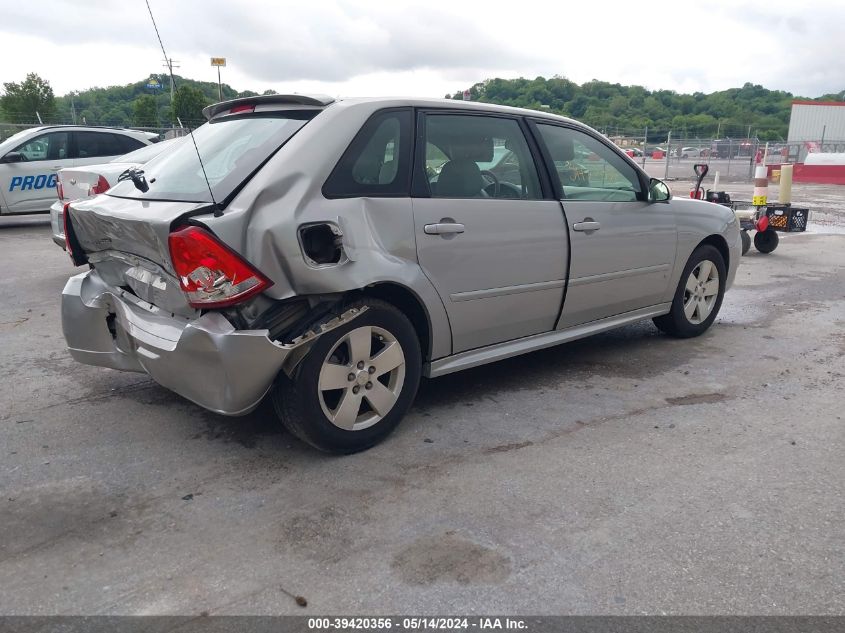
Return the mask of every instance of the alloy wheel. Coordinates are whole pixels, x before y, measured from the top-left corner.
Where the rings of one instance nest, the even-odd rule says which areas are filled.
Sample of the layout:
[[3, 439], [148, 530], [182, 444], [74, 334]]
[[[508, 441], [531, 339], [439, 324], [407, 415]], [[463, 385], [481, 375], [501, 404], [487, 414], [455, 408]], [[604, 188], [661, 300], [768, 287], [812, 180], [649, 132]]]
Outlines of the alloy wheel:
[[344, 430], [356, 431], [368, 428], [383, 419], [393, 408], [403, 387], [405, 376], [405, 355], [396, 337], [386, 330], [375, 326], [362, 326], [349, 331], [334, 345], [325, 358], [320, 370], [318, 386], [319, 401], [323, 412], [331, 423]]
[[690, 273], [685, 286], [684, 297], [684, 313], [691, 324], [698, 325], [709, 317], [716, 303], [719, 293], [719, 273], [717, 268], [709, 259], [699, 262]]

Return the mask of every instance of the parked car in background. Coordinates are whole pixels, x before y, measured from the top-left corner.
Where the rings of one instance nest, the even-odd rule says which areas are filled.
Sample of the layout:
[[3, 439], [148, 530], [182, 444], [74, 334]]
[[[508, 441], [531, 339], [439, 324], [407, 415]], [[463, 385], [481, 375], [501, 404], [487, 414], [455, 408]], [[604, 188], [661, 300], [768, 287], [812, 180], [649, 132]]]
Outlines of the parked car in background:
[[158, 134], [118, 128], [106, 128], [86, 126], [42, 126], [23, 130], [0, 144], [0, 214], [10, 214], [40, 212], [47, 212], [55, 198], [56, 174], [60, 169], [99, 163], [105, 159], [125, 154], [149, 144], [158, 138]]
[[105, 192], [117, 183], [119, 177], [129, 169], [139, 167], [170, 148], [182, 139], [176, 138], [141, 147], [134, 151], [114, 159], [110, 162], [90, 165], [83, 168], [79, 167], [61, 169], [57, 174], [56, 189], [57, 199], [50, 208], [52, 239], [61, 248], [65, 249], [65, 239], [63, 223], [63, 209], [66, 203]]
[[[732, 209], [690, 198], [673, 198], [666, 184], [649, 176], [598, 132], [573, 120], [540, 112], [480, 103], [430, 99], [334, 99], [301, 95], [268, 95], [218, 103], [203, 110], [209, 120], [193, 134], [205, 168], [200, 167], [193, 143], [184, 143], [146, 163], [143, 175], [122, 181], [103, 194], [68, 205], [65, 216], [71, 261], [87, 269], [69, 280], [62, 293], [62, 327], [71, 355], [80, 362], [127, 371], [145, 372], [161, 384], [215, 413], [245, 415], [269, 395], [282, 422], [293, 434], [321, 450], [344, 453], [366, 449], [389, 435], [412, 405], [421, 376], [441, 376], [650, 318], [663, 331], [680, 338], [700, 335], [712, 325], [740, 262], [740, 228]], [[575, 158], [585, 177], [572, 178]]]
[[695, 147], [681, 147], [674, 150], [674, 155], [681, 158], [686, 158], [699, 157], [701, 153], [699, 149]]

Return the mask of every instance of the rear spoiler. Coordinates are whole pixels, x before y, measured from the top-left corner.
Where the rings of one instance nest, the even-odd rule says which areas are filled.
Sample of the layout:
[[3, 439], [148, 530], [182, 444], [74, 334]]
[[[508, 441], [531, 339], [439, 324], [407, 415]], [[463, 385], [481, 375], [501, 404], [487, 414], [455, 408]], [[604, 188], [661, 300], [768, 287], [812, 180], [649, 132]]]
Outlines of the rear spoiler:
[[264, 105], [268, 104], [291, 105], [299, 105], [321, 107], [327, 106], [334, 102], [334, 98], [324, 95], [272, 95], [262, 95], [251, 97], [244, 97], [216, 103], [205, 107], [202, 112], [208, 121], [217, 115], [238, 106], [245, 105]]

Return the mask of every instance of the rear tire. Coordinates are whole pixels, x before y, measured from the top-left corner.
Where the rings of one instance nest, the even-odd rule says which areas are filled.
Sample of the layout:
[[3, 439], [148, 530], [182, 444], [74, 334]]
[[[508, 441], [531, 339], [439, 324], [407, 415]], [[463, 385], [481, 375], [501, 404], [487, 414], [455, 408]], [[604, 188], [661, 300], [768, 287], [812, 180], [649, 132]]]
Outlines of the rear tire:
[[723, 299], [727, 276], [725, 262], [719, 250], [708, 244], [697, 247], [690, 257], [684, 269], [678, 284], [669, 313], [653, 319], [654, 324], [664, 333], [680, 338], [687, 338], [701, 335], [707, 330], [716, 318]]
[[754, 246], [761, 254], [768, 254], [775, 250], [779, 243], [779, 237], [776, 231], [772, 229], [768, 229], [761, 232], [757, 232], [754, 237]]
[[746, 230], [741, 230], [741, 249], [742, 247], [741, 253], [744, 257], [750, 249], [751, 245], [751, 238]]
[[400, 422], [412, 404], [420, 381], [422, 361], [419, 340], [412, 324], [404, 314], [392, 305], [383, 301], [368, 298], [344, 307], [344, 311], [352, 307], [367, 307], [366, 311], [346, 324], [320, 336], [297, 368], [292, 379], [281, 372], [272, 391], [273, 406], [286, 429], [301, 440], [320, 450], [331, 453], [348, 454], [367, 449], [384, 439]]

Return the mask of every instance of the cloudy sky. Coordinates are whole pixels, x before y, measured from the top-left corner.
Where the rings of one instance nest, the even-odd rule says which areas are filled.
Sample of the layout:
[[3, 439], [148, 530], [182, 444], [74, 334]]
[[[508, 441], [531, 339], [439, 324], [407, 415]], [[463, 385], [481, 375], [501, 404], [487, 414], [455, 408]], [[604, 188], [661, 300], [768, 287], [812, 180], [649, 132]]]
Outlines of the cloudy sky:
[[[845, 0], [721, 0], [563, 1], [387, 0], [297, 0], [150, 0], [168, 54], [180, 64], [176, 74], [212, 81], [217, 79], [208, 57], [226, 56], [223, 80], [238, 90], [327, 93], [334, 96], [391, 95], [444, 96], [487, 78], [561, 74], [579, 83], [593, 79], [687, 92], [719, 90], [751, 82], [809, 97], [845, 89], [845, 41], [840, 30], [845, 22]], [[144, 0], [90, 0], [31, 2], [2, 0], [0, 27], [0, 82], [19, 81], [32, 70], [50, 81], [57, 94], [98, 86], [127, 84], [162, 70], [162, 57]]]

